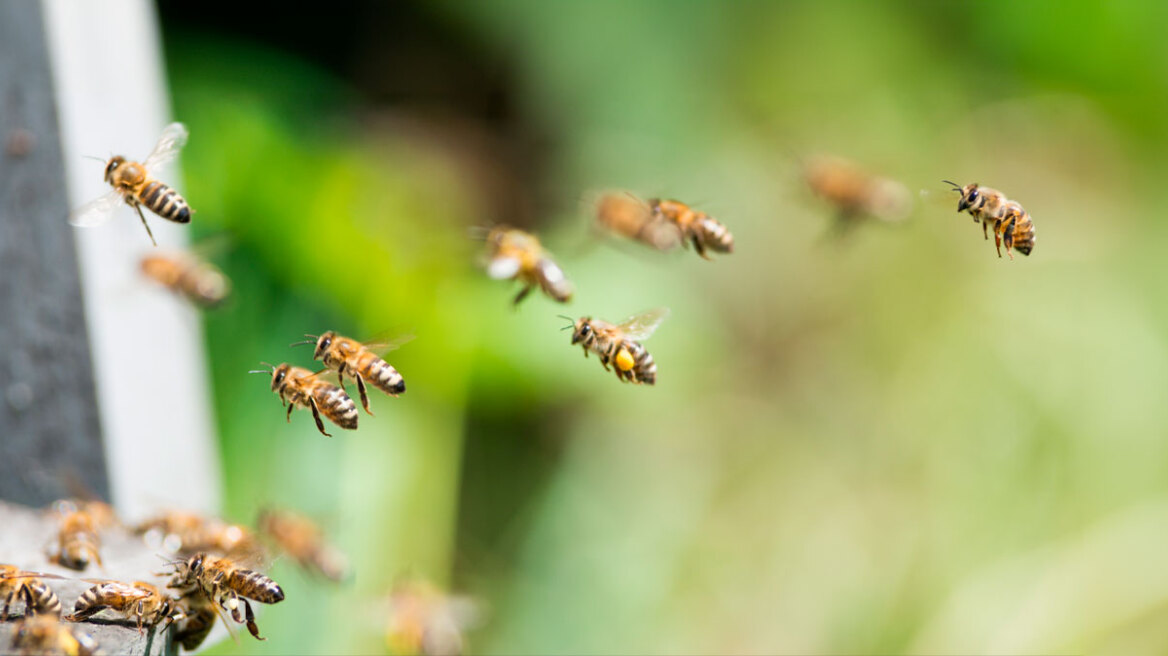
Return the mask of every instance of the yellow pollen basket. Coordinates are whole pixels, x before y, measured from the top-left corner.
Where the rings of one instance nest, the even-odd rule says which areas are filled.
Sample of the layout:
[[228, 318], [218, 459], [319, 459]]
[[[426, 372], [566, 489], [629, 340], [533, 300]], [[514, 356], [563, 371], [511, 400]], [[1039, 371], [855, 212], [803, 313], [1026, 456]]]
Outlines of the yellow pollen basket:
[[629, 351], [622, 347], [618, 352], [615, 358], [615, 363], [618, 368], [623, 371], [629, 371], [634, 367], [635, 361]]

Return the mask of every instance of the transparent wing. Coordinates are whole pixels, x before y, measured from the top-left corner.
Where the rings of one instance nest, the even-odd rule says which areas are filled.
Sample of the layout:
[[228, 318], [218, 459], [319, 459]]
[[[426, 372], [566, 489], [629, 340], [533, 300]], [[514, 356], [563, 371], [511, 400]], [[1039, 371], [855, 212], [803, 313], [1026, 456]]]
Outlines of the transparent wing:
[[515, 257], [506, 256], [492, 259], [487, 267], [487, 272], [490, 277], [494, 279], [509, 279], [514, 277], [520, 271], [521, 263], [519, 259]]
[[655, 308], [629, 318], [618, 326], [619, 330], [623, 332], [627, 338], [636, 341], [648, 339], [655, 331], [660, 324], [670, 313], [669, 308]]
[[122, 201], [122, 195], [118, 190], [114, 189], [97, 198], [83, 205], [71, 213], [69, 219], [70, 224], [80, 227], [92, 227], [102, 224], [112, 216], [113, 210], [117, 208]]
[[153, 151], [148, 155], [143, 164], [147, 171], [151, 172], [173, 160], [187, 141], [189, 133], [183, 124], [175, 122], [165, 127]]
[[362, 345], [367, 349], [376, 353], [383, 353], [394, 350], [415, 339], [415, 335], [407, 334], [395, 337], [391, 339], [377, 338], [371, 341], [365, 342]]

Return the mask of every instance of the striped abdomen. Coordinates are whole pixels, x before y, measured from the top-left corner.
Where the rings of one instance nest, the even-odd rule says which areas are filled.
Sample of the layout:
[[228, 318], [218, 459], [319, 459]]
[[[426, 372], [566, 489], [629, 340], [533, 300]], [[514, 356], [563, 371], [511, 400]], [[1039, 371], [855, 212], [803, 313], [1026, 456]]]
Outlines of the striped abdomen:
[[[245, 569], [234, 569], [227, 576], [225, 581], [221, 582], [222, 587], [230, 590], [241, 596], [263, 603], [272, 604], [280, 602], [285, 598], [281, 587], [268, 577], [256, 571]], [[356, 409], [354, 405], [353, 410], [354, 416], [356, 416]]]
[[189, 206], [179, 193], [167, 185], [157, 180], [151, 180], [145, 184], [137, 194], [137, 201], [162, 218], [179, 223], [189, 223], [191, 212]]
[[88, 589], [80, 596], [75, 604], [72, 620], [77, 621], [87, 618], [107, 608], [111, 608], [122, 611], [137, 599], [131, 596], [138, 592], [128, 585], [117, 583], [97, 584]]
[[621, 344], [621, 348], [627, 355], [622, 357], [619, 351], [616, 360], [617, 370], [624, 373], [623, 379], [636, 383], [641, 383], [651, 385], [655, 384], [657, 366], [652, 357], [644, 346], [638, 342], [625, 339]]
[[718, 221], [700, 212], [693, 226], [695, 240], [700, 241], [702, 247], [719, 252], [728, 253], [733, 251], [733, 236], [726, 227]]
[[1009, 221], [1005, 234], [1007, 248], [1013, 247], [1021, 253], [1028, 256], [1031, 252], [1035, 243], [1035, 230], [1032, 220], [1026, 211], [1009, 215], [1006, 221]]
[[320, 412], [332, 422], [345, 429], [356, 429], [358, 422], [358, 409], [354, 402], [340, 387], [326, 383], [318, 382], [311, 391], [312, 396], [316, 403]]
[[58, 597], [51, 588], [40, 579], [33, 578], [26, 581], [22, 589], [22, 593], [26, 606], [26, 611], [35, 614], [44, 614], [60, 616], [61, 612], [61, 604]]
[[380, 357], [369, 350], [365, 350], [357, 356], [356, 371], [364, 381], [392, 396], [396, 396], [405, 392], [406, 388], [403, 378], [397, 370]]

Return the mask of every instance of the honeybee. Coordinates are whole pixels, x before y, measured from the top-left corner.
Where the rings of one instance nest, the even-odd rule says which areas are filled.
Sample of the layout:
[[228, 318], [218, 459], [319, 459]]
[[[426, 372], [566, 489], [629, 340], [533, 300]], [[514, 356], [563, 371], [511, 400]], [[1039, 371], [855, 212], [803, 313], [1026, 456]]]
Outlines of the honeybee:
[[335, 582], [340, 582], [346, 577], [347, 565], [344, 555], [325, 541], [323, 533], [317, 525], [307, 518], [291, 512], [269, 509], [264, 509], [260, 514], [257, 523], [261, 532], [267, 535], [286, 553], [296, 560], [301, 567]]
[[103, 567], [100, 555], [101, 541], [97, 530], [106, 521], [105, 510], [109, 508], [106, 504], [86, 504], [79, 508], [74, 501], [59, 501], [54, 504], [54, 508], [59, 518], [59, 525], [57, 537], [54, 543], [50, 545], [48, 556], [52, 562], [71, 569], [84, 570], [92, 560]]
[[[321, 414], [343, 429], [353, 430], [357, 428], [359, 415], [356, 405], [342, 388], [322, 380], [314, 373], [305, 369], [284, 363], [271, 369], [271, 389], [279, 395], [287, 410], [286, 418], [290, 422], [291, 411], [298, 406], [311, 409], [318, 430], [325, 436], [332, 436], [324, 430]], [[269, 373], [265, 370], [255, 370], [250, 373]]]
[[655, 217], [662, 217], [672, 223], [679, 231], [682, 243], [691, 242], [697, 253], [705, 259], [712, 259], [707, 255], [706, 250], [730, 254], [733, 250], [733, 237], [726, 226], [704, 213], [693, 209], [679, 201], [654, 198], [648, 201], [651, 214]]
[[110, 581], [97, 584], [85, 591], [76, 602], [73, 614], [65, 619], [76, 622], [82, 621], [106, 609], [110, 609], [122, 615], [135, 617], [139, 634], [144, 632], [144, 625], [153, 626], [169, 618], [172, 613], [172, 603], [170, 598], [164, 594], [154, 585], [139, 581], [128, 583]]
[[476, 603], [467, 597], [446, 595], [427, 582], [416, 580], [408, 580], [397, 583], [391, 593], [389, 600], [389, 615], [386, 633], [386, 642], [391, 654], [422, 654], [427, 656], [454, 655], [462, 653], [464, 646], [464, 632], [478, 622], [480, 612]]
[[572, 297], [573, 289], [562, 270], [553, 260], [534, 235], [524, 231], [504, 226], [498, 226], [491, 229], [487, 236], [488, 254], [487, 272], [490, 277], [496, 279], [517, 279], [525, 285], [514, 299], [513, 304], [517, 305], [537, 286], [553, 299], [559, 302], [567, 302]]
[[[245, 623], [251, 635], [259, 640], [266, 640], [260, 636], [249, 600], [272, 605], [284, 600], [284, 594], [280, 586], [268, 577], [258, 572], [240, 567], [231, 560], [201, 553], [175, 564], [176, 571], [168, 587], [177, 589], [185, 593], [195, 588], [200, 589], [215, 605], [229, 612], [236, 623]], [[241, 604], [245, 608], [242, 617], [239, 608]]]
[[[348, 376], [356, 381], [362, 405], [366, 412], [372, 416], [365, 384], [366, 380], [375, 387], [388, 395], [395, 397], [405, 393], [406, 389], [404, 379], [398, 371], [375, 353], [373, 349], [380, 345], [361, 343], [355, 340], [339, 335], [334, 331], [328, 331], [318, 336], [306, 335], [310, 341], [298, 344], [315, 342], [313, 360], [320, 360], [327, 368], [337, 372], [341, 389], [344, 390], [344, 377]], [[386, 345], [390, 349], [411, 338], [403, 338], [395, 343]]]
[[25, 614], [45, 614], [59, 616], [61, 612], [61, 604], [56, 594], [41, 578], [46, 575], [23, 571], [19, 568], [11, 565], [0, 565], [0, 594], [4, 599], [3, 612], [0, 616], [0, 621], [6, 619], [13, 601], [23, 601], [25, 605]]
[[157, 244], [141, 210], [143, 205], [160, 217], [178, 223], [189, 223], [192, 211], [183, 197], [171, 187], [151, 177], [151, 173], [175, 158], [188, 139], [189, 133], [181, 123], [172, 123], [164, 129], [154, 149], [142, 163], [131, 161], [120, 155], [112, 157], [106, 164], [104, 180], [114, 187], [111, 191], [77, 209], [69, 218], [72, 225], [86, 227], [99, 225], [107, 221], [121, 200], [136, 211], [152, 242]]
[[204, 551], [232, 557], [259, 557], [262, 553], [262, 549], [256, 537], [248, 527], [193, 513], [181, 511], [168, 511], [138, 524], [134, 529], [135, 533], [147, 535], [149, 544], [151, 536], [157, 536], [157, 542], [172, 552], [188, 555]]
[[11, 645], [19, 654], [31, 656], [38, 654], [60, 654], [64, 656], [95, 656], [101, 653], [97, 644], [89, 635], [76, 631], [68, 625], [61, 622], [59, 618], [49, 615], [27, 616], [16, 623]]
[[657, 308], [632, 317], [617, 325], [586, 317], [580, 318], [564, 329], [573, 329], [572, 344], [582, 344], [586, 358], [589, 351], [597, 354], [607, 372], [611, 363], [618, 378], [623, 381], [653, 385], [656, 379], [656, 365], [652, 357], [640, 342], [649, 338], [669, 313], [668, 308]]
[[1035, 231], [1032, 219], [1021, 205], [1008, 199], [1000, 191], [973, 183], [963, 187], [945, 179], [960, 196], [957, 212], [968, 211], [976, 222], [981, 221], [983, 228], [983, 236], [988, 239], [987, 229], [992, 221], [998, 257], [1001, 257], [1001, 246], [1005, 244], [1007, 255], [1013, 259], [1010, 249], [1014, 248], [1024, 255], [1029, 255], [1034, 247], [1035, 239]]
[[174, 623], [174, 640], [180, 644], [185, 651], [193, 651], [199, 647], [213, 628], [218, 613], [212, 601], [201, 589], [196, 586], [190, 588], [179, 596], [173, 603], [175, 610], [173, 615]]
[[213, 308], [223, 303], [230, 294], [231, 285], [229, 279], [217, 268], [188, 254], [176, 255], [148, 255], [142, 258], [140, 265], [143, 273], [148, 277], [204, 308]]
[[808, 163], [804, 171], [806, 183], [813, 192], [833, 205], [839, 213], [841, 229], [848, 227], [857, 219], [866, 216], [889, 222], [898, 221], [904, 218], [911, 208], [911, 196], [908, 190], [897, 181], [877, 176], [863, 170], [853, 163], [839, 158], [829, 157], [817, 157]]
[[599, 225], [622, 236], [639, 241], [658, 250], [666, 251], [675, 247], [681, 242], [681, 235], [676, 226], [662, 217], [653, 213], [649, 204], [626, 192], [627, 193], [608, 193], [601, 196], [596, 204], [596, 218]]

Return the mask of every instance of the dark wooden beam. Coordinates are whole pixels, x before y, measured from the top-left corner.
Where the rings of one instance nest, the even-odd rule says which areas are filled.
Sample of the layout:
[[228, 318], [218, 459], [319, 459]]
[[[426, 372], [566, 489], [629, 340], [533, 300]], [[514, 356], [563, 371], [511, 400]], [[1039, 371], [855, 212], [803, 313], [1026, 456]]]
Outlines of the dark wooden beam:
[[39, 506], [83, 488], [108, 500], [108, 486], [73, 232], [66, 219], [69, 211], [57, 115], [41, 3], [36, 1], [0, 2], [0, 498]]

